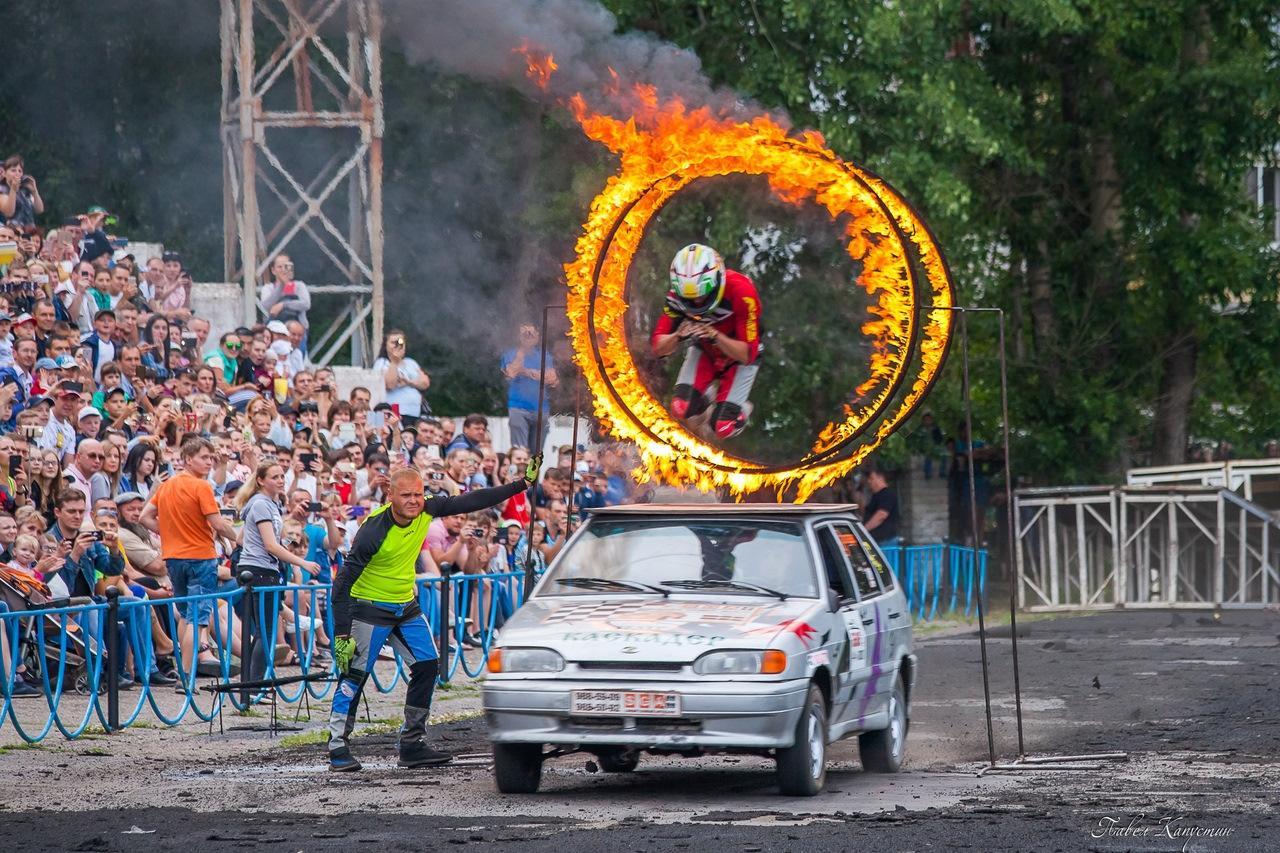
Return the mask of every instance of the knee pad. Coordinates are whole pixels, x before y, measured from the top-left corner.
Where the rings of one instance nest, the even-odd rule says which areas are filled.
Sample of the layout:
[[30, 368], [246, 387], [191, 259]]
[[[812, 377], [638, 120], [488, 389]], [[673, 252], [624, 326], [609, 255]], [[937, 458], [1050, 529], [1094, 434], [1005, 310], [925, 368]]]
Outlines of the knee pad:
[[719, 403], [714, 414], [715, 432], [721, 438], [729, 438], [740, 433], [745, 426], [746, 419], [740, 406], [727, 401]]
[[429, 660], [415, 662], [410, 668], [410, 678], [406, 695], [406, 705], [417, 707], [429, 708], [439, 670], [439, 663], [437, 657]]
[[706, 401], [704, 395], [690, 384], [678, 384], [674, 390], [671, 406], [671, 413], [678, 419], [682, 419], [699, 416], [706, 408]]

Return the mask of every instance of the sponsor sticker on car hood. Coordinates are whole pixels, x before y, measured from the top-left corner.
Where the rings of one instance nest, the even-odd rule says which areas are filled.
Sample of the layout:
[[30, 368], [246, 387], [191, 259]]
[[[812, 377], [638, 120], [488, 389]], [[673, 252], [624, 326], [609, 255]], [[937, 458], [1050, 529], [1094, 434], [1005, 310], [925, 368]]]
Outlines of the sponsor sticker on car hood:
[[805, 617], [817, 610], [819, 603], [808, 599], [773, 601], [737, 596], [719, 598], [710, 596], [658, 598], [566, 596], [559, 600], [533, 599], [501, 630], [500, 643], [510, 646], [540, 646], [557, 650], [569, 660], [691, 661], [706, 651], [724, 648], [751, 649], [780, 648], [780, 635], [793, 634], [803, 650], [815, 646], [814, 631]]

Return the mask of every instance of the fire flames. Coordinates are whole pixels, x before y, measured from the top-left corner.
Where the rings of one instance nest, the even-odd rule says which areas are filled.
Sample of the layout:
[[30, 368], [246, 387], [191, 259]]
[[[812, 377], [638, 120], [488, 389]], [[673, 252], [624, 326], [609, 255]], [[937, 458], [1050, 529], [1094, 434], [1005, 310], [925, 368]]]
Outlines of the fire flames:
[[[834, 155], [816, 131], [793, 136], [766, 115], [742, 123], [715, 117], [708, 109], [689, 109], [678, 100], [660, 104], [655, 89], [641, 85], [624, 94], [633, 113], [626, 122], [591, 110], [580, 94], [567, 103], [586, 134], [621, 156], [621, 169], [594, 200], [573, 261], [565, 266], [569, 290], [568, 313], [576, 359], [592, 392], [596, 414], [617, 438], [637, 444], [645, 468], [636, 475], [706, 489], [723, 486], [736, 495], [772, 487], [780, 495], [794, 485], [797, 501], [851, 471], [907, 418], [929, 389], [944, 360], [951, 329], [952, 288], [945, 261], [929, 230], [904, 199], [880, 178]], [[872, 341], [869, 378], [853, 392], [856, 403], [845, 408], [845, 420], [825, 426], [808, 455], [791, 467], [769, 466], [735, 457], [708, 444], [676, 422], [643, 385], [626, 343], [624, 294], [628, 268], [649, 221], [669, 199], [695, 179], [738, 173], [765, 175], [777, 196], [794, 203], [812, 201], [825, 207], [832, 216], [849, 215], [847, 252], [862, 267], [857, 283], [873, 300], [860, 331]], [[532, 51], [526, 51], [531, 76], [545, 88], [547, 78]]]
[[560, 67], [554, 62], [552, 54], [534, 46], [527, 41], [513, 51], [522, 55], [525, 59], [528, 67], [525, 75], [544, 91], [548, 89], [551, 73]]

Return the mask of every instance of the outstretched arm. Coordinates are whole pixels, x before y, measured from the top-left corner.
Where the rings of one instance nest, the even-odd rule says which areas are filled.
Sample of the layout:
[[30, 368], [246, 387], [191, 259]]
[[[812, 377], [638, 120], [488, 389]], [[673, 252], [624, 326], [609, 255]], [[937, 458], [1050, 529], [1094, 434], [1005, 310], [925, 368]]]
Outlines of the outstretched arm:
[[468, 513], [494, 506], [524, 491], [529, 486], [525, 480], [518, 480], [510, 484], [472, 491], [456, 496], [443, 496], [430, 498], [425, 502], [423, 512], [436, 517]]

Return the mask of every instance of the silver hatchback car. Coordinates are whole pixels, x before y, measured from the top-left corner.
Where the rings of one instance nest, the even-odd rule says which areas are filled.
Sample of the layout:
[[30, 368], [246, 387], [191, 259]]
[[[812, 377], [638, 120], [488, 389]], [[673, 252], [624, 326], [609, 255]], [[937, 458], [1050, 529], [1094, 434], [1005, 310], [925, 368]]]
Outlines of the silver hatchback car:
[[776, 761], [778, 785], [785, 795], [814, 795], [824, 787], [827, 744], [857, 734], [865, 770], [896, 773], [902, 765], [917, 665], [908, 603], [883, 555], [848, 505], [723, 505], [618, 507], [594, 512], [555, 559], [524, 606], [502, 627], [483, 682], [483, 703], [493, 745], [495, 784], [505, 794], [537, 791], [545, 758], [581, 751], [595, 754], [605, 772], [633, 771], [642, 752], [693, 757], [718, 752], [772, 756]]

